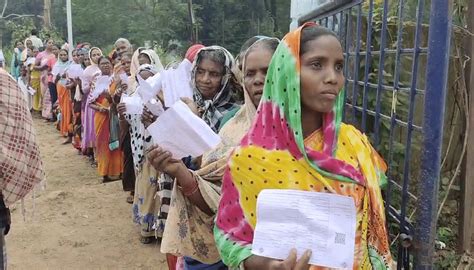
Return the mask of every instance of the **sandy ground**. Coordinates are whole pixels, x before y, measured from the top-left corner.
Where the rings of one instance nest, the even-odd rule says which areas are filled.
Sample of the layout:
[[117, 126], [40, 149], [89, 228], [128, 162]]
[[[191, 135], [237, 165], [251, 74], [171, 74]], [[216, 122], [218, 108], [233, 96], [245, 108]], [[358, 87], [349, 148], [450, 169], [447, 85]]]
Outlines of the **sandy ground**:
[[20, 205], [15, 205], [12, 210], [12, 228], [6, 239], [9, 269], [165, 269], [165, 257], [160, 253], [158, 244], [147, 246], [140, 243], [138, 239], [139, 234], [138, 229], [131, 221], [131, 205], [125, 202], [127, 194], [122, 191], [121, 181], [104, 184], [99, 183], [99, 178], [85, 157], [79, 155], [71, 145], [60, 145], [64, 140], [51, 124], [45, 124], [42, 119], [34, 118], [46, 174], [46, 186], [44, 190], [36, 191], [34, 203], [29, 195], [25, 201], [26, 215], [24, 220]]

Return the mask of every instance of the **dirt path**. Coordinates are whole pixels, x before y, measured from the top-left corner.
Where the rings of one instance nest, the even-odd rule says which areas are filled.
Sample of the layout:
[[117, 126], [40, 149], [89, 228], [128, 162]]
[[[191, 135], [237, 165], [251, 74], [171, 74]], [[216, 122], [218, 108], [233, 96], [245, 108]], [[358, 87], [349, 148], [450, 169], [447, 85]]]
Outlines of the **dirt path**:
[[131, 221], [131, 206], [125, 202], [126, 194], [122, 190], [120, 181], [101, 185], [95, 169], [91, 167], [85, 157], [78, 155], [71, 145], [60, 145], [64, 140], [52, 126], [36, 118], [35, 124], [47, 177], [45, 190], [36, 192], [34, 211], [31, 196], [24, 200], [27, 212], [25, 223], [19, 204], [14, 207], [12, 214], [12, 229], [6, 240], [9, 264], [9, 269], [165, 269], [165, 257], [160, 253], [158, 245], [144, 246], [138, 240], [138, 229]]

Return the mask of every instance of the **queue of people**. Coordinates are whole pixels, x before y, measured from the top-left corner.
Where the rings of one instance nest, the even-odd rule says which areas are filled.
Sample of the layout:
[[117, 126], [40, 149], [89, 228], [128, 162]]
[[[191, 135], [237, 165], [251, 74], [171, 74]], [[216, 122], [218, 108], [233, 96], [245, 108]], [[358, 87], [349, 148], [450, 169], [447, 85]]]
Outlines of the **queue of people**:
[[[131, 220], [140, 227], [139, 241], [144, 244], [159, 243], [161, 252], [167, 254], [168, 269], [328, 269], [322, 265], [310, 265], [313, 250], [298, 255], [293, 249], [285, 260], [256, 255], [252, 248], [257, 220], [257, 206], [260, 192], [267, 189], [295, 190], [343, 195], [353, 199], [356, 212], [353, 269], [391, 269], [394, 265], [390, 252], [381, 188], [385, 185], [386, 164], [370, 144], [366, 136], [352, 126], [341, 122], [344, 103], [344, 63], [342, 46], [335, 33], [318, 25], [308, 23], [286, 35], [283, 39], [261, 36], [252, 37], [243, 44], [236, 58], [223, 47], [195, 44], [188, 49], [184, 58], [191, 66], [186, 82], [192, 90], [192, 97], [181, 99], [221, 140], [218, 146], [200, 156], [193, 156], [177, 159], [165, 146], [156, 144], [148, 128], [161, 117], [144, 105], [142, 113], [130, 112], [123, 97], [139, 96], [143, 81], [152, 81], [174, 67], [165, 68], [154, 50], [147, 48], [132, 49], [130, 42], [123, 38], [117, 40], [111, 53], [106, 55], [99, 48], [87, 43], [79, 44], [73, 51], [71, 60], [66, 47], [56, 45], [53, 39], [45, 40], [44, 48], [37, 48], [38, 41], [28, 38], [17, 45], [24, 48], [19, 55], [20, 70], [13, 70], [33, 114], [55, 124], [65, 143], [70, 144], [82, 154], [88, 156], [91, 164], [96, 169], [102, 183], [121, 180], [131, 207]], [[166, 111], [162, 93], [155, 96]]]

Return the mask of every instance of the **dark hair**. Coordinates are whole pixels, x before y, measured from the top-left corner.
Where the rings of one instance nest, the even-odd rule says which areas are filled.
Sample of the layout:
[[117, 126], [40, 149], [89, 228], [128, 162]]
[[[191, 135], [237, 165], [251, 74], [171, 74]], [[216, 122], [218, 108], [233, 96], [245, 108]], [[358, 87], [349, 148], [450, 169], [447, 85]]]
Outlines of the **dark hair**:
[[278, 39], [274, 38], [264, 38], [255, 42], [246, 50], [248, 50], [247, 53], [258, 48], [263, 48], [274, 53], [276, 50], [279, 44], [280, 43]]
[[196, 63], [197, 65], [203, 61], [201, 60], [207, 59], [212, 61], [221, 65], [223, 70], [223, 74], [227, 73], [226, 72], [226, 67], [225, 65], [226, 57], [224, 52], [220, 50], [204, 50], [200, 52], [199, 51]]
[[101, 61], [106, 60], [110, 62], [111, 64], [112, 62], [109, 58], [105, 56], [101, 56], [97, 61], [97, 65], [100, 65]]
[[67, 52], [65, 53], [67, 54], [70, 52], [66, 49], [59, 49], [58, 55], [61, 51]]
[[260, 39], [260, 37], [256, 36], [250, 38], [244, 42], [240, 49], [239, 55], [240, 55], [246, 52], [248, 48], [254, 44], [254, 43]]
[[32, 29], [31, 31], [31, 35], [36, 35], [34, 36], [38, 35], [38, 31], [36, 29]]
[[308, 51], [307, 44], [307, 43], [320, 37], [328, 35], [337, 38], [339, 41], [339, 39], [336, 33], [327, 28], [321, 26], [315, 25], [311, 26], [309, 26], [302, 29], [300, 47], [300, 55], [301, 55]]

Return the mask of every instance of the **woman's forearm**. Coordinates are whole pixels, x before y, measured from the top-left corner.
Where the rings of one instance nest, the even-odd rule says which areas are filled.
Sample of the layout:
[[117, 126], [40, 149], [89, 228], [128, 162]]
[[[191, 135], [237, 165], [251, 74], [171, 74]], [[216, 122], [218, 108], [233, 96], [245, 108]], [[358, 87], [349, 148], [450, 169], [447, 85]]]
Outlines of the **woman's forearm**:
[[[205, 213], [210, 216], [214, 215], [214, 213], [204, 199], [201, 193], [197, 182], [193, 174], [187, 169], [180, 172], [176, 177], [178, 184], [183, 190], [187, 190], [191, 192], [190, 194], [184, 194], [192, 204], [196, 205], [199, 209]], [[195, 191], [189, 190], [193, 188], [194, 185], [197, 185]]]

